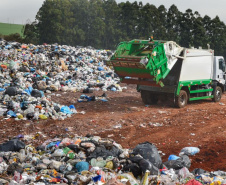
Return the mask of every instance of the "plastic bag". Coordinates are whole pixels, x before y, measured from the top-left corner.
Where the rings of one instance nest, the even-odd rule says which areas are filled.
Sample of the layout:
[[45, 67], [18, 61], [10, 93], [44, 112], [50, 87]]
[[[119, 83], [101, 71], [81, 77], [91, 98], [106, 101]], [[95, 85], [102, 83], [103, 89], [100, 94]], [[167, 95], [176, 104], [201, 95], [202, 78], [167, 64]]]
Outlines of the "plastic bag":
[[78, 162], [75, 166], [75, 168], [76, 168], [78, 172], [87, 171], [89, 170], [89, 163], [88, 162], [80, 161], [82, 162]]
[[40, 113], [39, 118], [44, 120], [48, 119], [48, 117], [42, 114], [41, 115]]
[[[137, 176], [145, 173], [147, 169], [149, 172], [150, 170], [150, 174], [152, 175], [156, 175], [160, 174], [160, 173], [159, 169], [150, 162], [150, 161], [139, 156], [133, 156], [135, 157], [130, 157], [129, 160], [130, 161], [133, 163], [134, 163], [138, 164], [139, 168], [139, 170], [136, 169], [138, 168], [136, 166], [132, 166], [134, 167], [131, 172], [135, 174], [133, 175], [136, 176]], [[136, 172], [134, 173], [134, 170], [137, 170]], [[139, 175], [138, 172], [141, 172]], [[130, 162], [129, 165], [131, 165]]]
[[180, 151], [179, 156], [185, 155], [189, 155], [187, 156], [191, 155], [195, 155], [195, 154], [200, 152], [200, 149], [196, 147], [186, 147], [184, 148]]
[[193, 173], [192, 175], [186, 167], [182, 167], [184, 168], [180, 169], [178, 173], [180, 179], [181, 178], [183, 180], [192, 176], [193, 176]]
[[182, 168], [185, 167], [190, 168], [191, 164], [191, 162], [188, 156], [186, 155], [184, 155], [182, 156], [176, 160], [170, 160], [166, 162], [162, 163], [169, 169], [171, 168], [177, 170]]
[[9, 115], [11, 117], [16, 118], [17, 117], [15, 113], [16, 112], [14, 112], [11, 110], [10, 109], [7, 113], [7, 115]]
[[195, 175], [200, 175], [204, 173], [206, 173], [206, 171], [200, 168], [196, 168], [191, 172]]
[[155, 166], [160, 169], [162, 168], [162, 161], [157, 149], [156, 146], [151, 143], [147, 142], [145, 142], [140, 144], [139, 144], [134, 148], [132, 153], [133, 155], [137, 155], [140, 154], [143, 158], [148, 160]]
[[71, 112], [69, 107], [68, 106], [64, 106], [62, 107], [61, 107], [60, 111], [67, 114], [72, 114], [72, 112]]
[[0, 88], [0, 92], [2, 92], [6, 90], [4, 88]]
[[16, 163], [13, 163], [9, 165], [7, 169], [7, 173], [10, 175], [14, 175], [15, 171], [20, 172], [18, 173], [23, 173], [23, 167]]
[[170, 155], [168, 158], [169, 162], [171, 160], [176, 160], [180, 158], [181, 157], [179, 157], [175, 155]]
[[42, 97], [42, 95], [40, 91], [36, 89], [33, 89], [31, 93], [31, 96], [38, 98], [36, 97]]
[[149, 173], [152, 175], [159, 175], [160, 173], [159, 169], [155, 166], [149, 161], [144, 159], [142, 159], [139, 163], [139, 165], [143, 173], [144, 174], [147, 170], [151, 172]]
[[103, 160], [93, 158], [93, 160], [92, 158], [90, 162], [91, 166], [96, 167], [104, 168], [102, 167], [106, 166], [106, 160], [102, 159]]
[[202, 183], [199, 183], [201, 182], [194, 180], [196, 179], [193, 179], [189, 181], [184, 185], [202, 185]]
[[61, 149], [56, 149], [52, 155], [52, 156], [56, 157], [60, 157], [65, 156], [65, 154], [63, 150]]
[[124, 184], [120, 182], [115, 178], [110, 179], [109, 181], [107, 181], [106, 185], [124, 185]]
[[8, 87], [5, 92], [5, 94], [8, 94], [9, 96], [13, 96], [17, 95], [17, 91], [16, 87]]
[[0, 145], [0, 151], [2, 152], [15, 151], [17, 152], [21, 149], [25, 148], [25, 144], [21, 141], [18, 139], [13, 139], [9, 141]]
[[128, 184], [134, 185], [138, 185], [139, 183], [138, 182], [131, 173], [122, 173], [124, 174], [120, 174], [118, 177], [122, 178], [121, 179], [122, 182], [124, 178], [126, 180], [123, 182], [128, 182], [126, 181], [130, 182]]

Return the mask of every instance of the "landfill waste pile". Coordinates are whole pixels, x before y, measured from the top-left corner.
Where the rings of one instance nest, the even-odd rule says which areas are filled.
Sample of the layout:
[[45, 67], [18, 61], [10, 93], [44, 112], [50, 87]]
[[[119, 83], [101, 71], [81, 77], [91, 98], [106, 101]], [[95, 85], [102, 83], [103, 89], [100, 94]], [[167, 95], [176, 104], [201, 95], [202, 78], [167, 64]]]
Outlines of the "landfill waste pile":
[[110, 139], [105, 139], [98, 136], [87, 135], [86, 137], [74, 136], [67, 138], [56, 138], [47, 140], [37, 147], [33, 147], [31, 136], [25, 135], [20, 135], [0, 145], [0, 184], [35, 184], [39, 185], [50, 184], [97, 184], [118, 185], [127, 184], [136, 185], [140, 184], [144, 185], [151, 184], [184, 184], [188, 185], [215, 184], [226, 184], [226, 172], [220, 171], [208, 172], [200, 168], [194, 169], [191, 173], [189, 170], [191, 163], [189, 156], [194, 155], [199, 152], [199, 148], [195, 147], [186, 147], [181, 150], [178, 156], [174, 155], [170, 155], [167, 162], [162, 162], [160, 150], [159, 152], [154, 144], [147, 142], [141, 143], [132, 149], [123, 149], [121, 145]]
[[[17, 120], [26, 119], [47, 119], [50, 117], [53, 119], [63, 120], [72, 114], [77, 113], [74, 105], [69, 106], [60, 105], [51, 101], [51, 93], [57, 91], [63, 91], [89, 93], [100, 90], [104, 91], [121, 91], [122, 89], [119, 84], [120, 80], [114, 73], [115, 72], [105, 65], [105, 62], [112, 53], [106, 50], [96, 50], [90, 47], [85, 48], [81, 47], [74, 47], [56, 44], [50, 45], [45, 44], [43, 45], [22, 44], [15, 42], [7, 42], [3, 40], [0, 43], [0, 116], [5, 116], [8, 118], [16, 118]], [[106, 96], [94, 97], [83, 95], [78, 100], [78, 102], [87, 101], [94, 101], [96, 100], [107, 101]]]

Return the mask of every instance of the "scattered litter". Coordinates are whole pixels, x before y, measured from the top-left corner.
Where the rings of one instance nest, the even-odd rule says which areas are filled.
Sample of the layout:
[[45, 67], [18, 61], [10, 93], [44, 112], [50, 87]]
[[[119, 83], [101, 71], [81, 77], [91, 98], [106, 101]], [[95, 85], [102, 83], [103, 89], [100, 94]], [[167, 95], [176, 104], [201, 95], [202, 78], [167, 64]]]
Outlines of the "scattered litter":
[[150, 122], [149, 124], [150, 126], [159, 127], [163, 126], [163, 124], [161, 123], [152, 123]]
[[[14, 139], [0, 145], [1, 150], [0, 155], [0, 184], [32, 184], [36, 185], [45, 184], [113, 184], [121, 185], [126, 184], [189, 184], [225, 184], [226, 180], [226, 172], [221, 171], [209, 172], [202, 169], [194, 169], [191, 173], [189, 170], [191, 162], [188, 156], [196, 153], [200, 150], [195, 147], [186, 147], [182, 149], [179, 156], [174, 155], [170, 155], [167, 162], [162, 162], [160, 154], [163, 154], [162, 151], [158, 151], [154, 144], [147, 142], [141, 143], [132, 149], [125, 149], [119, 144], [109, 138], [101, 138], [97, 136], [93, 136], [81, 137], [76, 135], [69, 138], [56, 138], [47, 140], [36, 147], [32, 146], [32, 142], [36, 136], [26, 135], [19, 135]], [[12, 177], [3, 178], [8, 174]]]
[[120, 124], [116, 125], [112, 127], [116, 129], [118, 128], [122, 128], [122, 125]]

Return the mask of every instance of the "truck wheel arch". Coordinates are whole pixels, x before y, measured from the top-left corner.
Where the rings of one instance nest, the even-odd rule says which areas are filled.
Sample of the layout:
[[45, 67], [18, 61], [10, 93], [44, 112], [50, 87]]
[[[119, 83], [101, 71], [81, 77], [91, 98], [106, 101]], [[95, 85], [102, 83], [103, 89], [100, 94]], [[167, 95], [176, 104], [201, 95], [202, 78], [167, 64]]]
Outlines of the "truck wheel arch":
[[222, 94], [223, 90], [222, 92], [222, 87], [218, 86], [217, 85], [213, 92], [213, 96], [215, 96], [211, 99], [215, 102], [219, 102], [221, 100]]
[[188, 102], [190, 95], [189, 90], [187, 86], [185, 86], [181, 88], [178, 95], [176, 95], [174, 99], [174, 103], [177, 108], [182, 108], [186, 106]]
[[[182, 89], [183, 90], [186, 91], [188, 96], [188, 101], [190, 97], [190, 91], [188, 87], [189, 86], [184, 86], [180, 89], [179, 94]], [[179, 95], [175, 94], [177, 95], [175, 95], [176, 97], [180, 95], [178, 94]]]

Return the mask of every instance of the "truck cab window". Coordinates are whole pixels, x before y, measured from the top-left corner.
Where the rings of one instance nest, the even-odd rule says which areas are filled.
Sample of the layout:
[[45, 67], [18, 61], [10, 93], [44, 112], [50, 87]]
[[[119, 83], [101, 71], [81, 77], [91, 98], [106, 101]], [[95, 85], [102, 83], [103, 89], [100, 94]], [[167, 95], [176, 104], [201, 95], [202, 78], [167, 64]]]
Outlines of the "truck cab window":
[[219, 69], [221, 69], [224, 73], [225, 71], [225, 61], [223, 59], [219, 59]]

